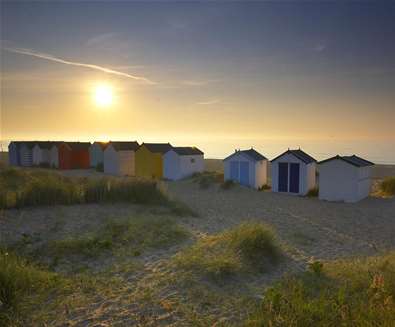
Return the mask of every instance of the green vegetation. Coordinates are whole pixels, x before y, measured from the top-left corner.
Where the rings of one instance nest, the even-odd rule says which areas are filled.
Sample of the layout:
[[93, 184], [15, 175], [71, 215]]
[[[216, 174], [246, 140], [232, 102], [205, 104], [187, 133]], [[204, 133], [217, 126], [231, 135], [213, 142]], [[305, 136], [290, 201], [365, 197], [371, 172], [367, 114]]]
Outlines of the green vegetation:
[[390, 196], [395, 195], [395, 177], [388, 177], [381, 182], [380, 186], [380, 190], [386, 195]]
[[65, 205], [83, 203], [111, 203], [122, 202], [142, 204], [164, 205], [169, 207], [178, 215], [196, 215], [192, 211], [183, 204], [170, 200], [163, 190], [158, 187], [158, 183], [154, 181], [109, 178], [93, 179], [81, 179], [64, 177], [57, 173], [38, 169], [30, 170], [24, 170], [12, 168], [8, 168], [0, 171], [0, 208], [18, 208], [27, 206], [48, 205], [54, 205], [61, 204]]
[[226, 180], [228, 181], [224, 181], [221, 185], [221, 189], [226, 190], [228, 190], [232, 188], [236, 185], [234, 181], [232, 180]]
[[193, 182], [198, 183], [201, 189], [206, 189], [215, 184], [223, 183], [224, 179], [224, 177], [223, 173], [215, 172], [210, 172], [204, 171], [206, 172], [198, 173], [194, 174], [192, 177]]
[[228, 231], [212, 236], [206, 237], [200, 240], [194, 245], [178, 254], [175, 258], [176, 267], [206, 277], [220, 283], [225, 279], [235, 274], [269, 269], [274, 264], [276, 264], [280, 256], [280, 250], [276, 243], [273, 232], [265, 225], [258, 223], [244, 223]]
[[319, 262], [311, 262], [309, 271], [299, 276], [287, 277], [266, 292], [265, 297], [260, 306], [250, 317], [247, 322], [246, 326], [392, 326], [395, 319], [395, 252], [385, 256], [368, 258], [363, 260], [337, 261], [323, 265]]
[[308, 197], [318, 197], [319, 191], [318, 187], [313, 187], [315, 188], [310, 189], [306, 195]]
[[27, 297], [33, 297], [37, 299], [56, 287], [62, 284], [62, 281], [56, 274], [44, 271], [11, 253], [0, 249], [0, 326], [7, 326], [18, 325], [20, 320], [19, 314], [22, 309], [22, 304]]
[[87, 257], [96, 257], [107, 250], [112, 251], [123, 248], [128, 253], [134, 256], [140, 255], [143, 251], [149, 248], [158, 248], [167, 247], [185, 240], [188, 236], [188, 232], [183, 228], [178, 225], [173, 218], [155, 217], [135, 217], [125, 220], [110, 220], [95, 233], [86, 234], [78, 237], [52, 241], [45, 247], [51, 256], [56, 258], [71, 255], [81, 255]]

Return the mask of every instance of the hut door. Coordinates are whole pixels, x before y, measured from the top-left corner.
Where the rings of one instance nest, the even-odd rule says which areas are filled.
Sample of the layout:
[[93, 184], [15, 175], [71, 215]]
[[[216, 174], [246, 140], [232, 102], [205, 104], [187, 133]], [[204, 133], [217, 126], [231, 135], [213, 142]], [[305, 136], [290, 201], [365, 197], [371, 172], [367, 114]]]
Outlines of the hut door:
[[249, 163], [247, 162], [240, 162], [240, 184], [247, 186], [249, 185]]
[[299, 193], [299, 186], [300, 172], [299, 174], [300, 168], [299, 170], [300, 166], [299, 163], [291, 163], [290, 166], [290, 192], [293, 193]]
[[239, 181], [239, 162], [237, 161], [231, 161], [230, 164], [230, 179], [237, 182]]
[[281, 192], [288, 192], [288, 163], [279, 163], [278, 166], [278, 191]]

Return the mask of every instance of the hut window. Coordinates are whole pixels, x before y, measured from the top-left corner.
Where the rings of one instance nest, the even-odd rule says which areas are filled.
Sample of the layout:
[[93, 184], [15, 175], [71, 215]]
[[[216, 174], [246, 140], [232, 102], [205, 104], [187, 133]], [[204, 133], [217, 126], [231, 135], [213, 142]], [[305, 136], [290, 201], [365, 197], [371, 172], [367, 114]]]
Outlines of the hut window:
[[193, 158], [191, 158], [191, 163], [194, 163], [195, 161], [195, 159]]

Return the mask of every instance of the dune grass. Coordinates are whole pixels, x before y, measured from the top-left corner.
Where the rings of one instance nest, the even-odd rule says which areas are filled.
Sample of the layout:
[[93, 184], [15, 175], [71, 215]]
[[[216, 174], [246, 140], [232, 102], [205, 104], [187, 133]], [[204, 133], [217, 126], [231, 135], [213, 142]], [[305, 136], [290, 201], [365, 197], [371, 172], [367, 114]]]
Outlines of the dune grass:
[[40, 269], [15, 255], [4, 250], [0, 250], [0, 326], [6, 326], [19, 325], [21, 319], [20, 314], [24, 300], [28, 297], [32, 297], [37, 298], [47, 293], [62, 284], [62, 279], [55, 274]]
[[333, 262], [322, 265], [311, 265], [311, 270], [299, 276], [287, 277], [266, 292], [264, 299], [260, 305], [247, 321], [245, 326], [392, 326], [395, 319], [395, 251], [391, 254], [363, 259]]
[[66, 205], [84, 203], [116, 203], [121, 202], [141, 204], [160, 205], [170, 207], [173, 212], [177, 215], [197, 215], [184, 205], [173, 200], [170, 200], [166, 193], [158, 185], [156, 181], [126, 179], [104, 178], [98, 179], [78, 178], [68, 178], [54, 172], [50, 172], [43, 170], [25, 170], [12, 168], [8, 168], [0, 171], [0, 209], [9, 208], [19, 208], [28, 206], [51, 205]]
[[108, 251], [114, 252], [122, 248], [125, 253], [131, 256], [138, 256], [144, 251], [150, 248], [165, 248], [178, 243], [184, 240], [188, 237], [189, 233], [183, 228], [172, 218], [158, 217], [135, 217], [125, 220], [110, 220], [96, 232], [65, 239], [52, 241], [41, 252], [47, 252], [51, 257], [61, 258], [72, 255], [77, 255], [94, 258]]
[[392, 196], [395, 195], [395, 177], [389, 177], [385, 179], [380, 183], [380, 188], [381, 192], [388, 196]]
[[175, 256], [174, 260], [176, 265], [179, 269], [191, 272], [210, 279], [216, 282], [223, 282], [228, 278], [237, 274], [255, 271], [263, 271], [268, 270], [277, 262], [280, 257], [280, 250], [276, 242], [274, 234], [271, 229], [264, 225], [259, 223], [244, 223], [234, 228], [216, 235], [206, 237], [200, 240], [194, 245], [188, 248]]

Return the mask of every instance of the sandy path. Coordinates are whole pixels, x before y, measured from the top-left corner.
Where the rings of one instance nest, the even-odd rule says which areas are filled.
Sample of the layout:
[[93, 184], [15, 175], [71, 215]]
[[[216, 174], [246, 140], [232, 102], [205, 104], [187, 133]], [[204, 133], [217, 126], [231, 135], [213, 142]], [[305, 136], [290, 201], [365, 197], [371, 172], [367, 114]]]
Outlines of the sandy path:
[[379, 251], [395, 248], [395, 198], [389, 199], [369, 198], [356, 204], [332, 203], [321, 201], [315, 198], [309, 198], [297, 197], [269, 192], [258, 192], [240, 186], [224, 191], [214, 185], [207, 189], [200, 189], [198, 185], [189, 180], [175, 183], [168, 183], [168, 191], [173, 196], [183, 201], [200, 214], [199, 218], [193, 220], [193, 224], [204, 232], [211, 233], [217, 232], [246, 220], [257, 220], [273, 225], [283, 242], [287, 243], [295, 247], [297, 252], [306, 256], [322, 259], [332, 259], [346, 256], [375, 254]]

